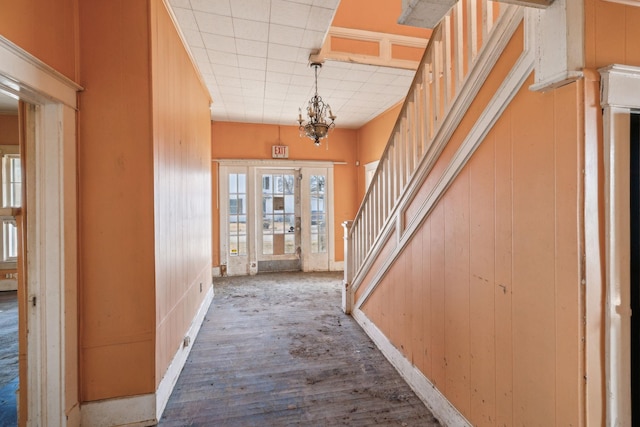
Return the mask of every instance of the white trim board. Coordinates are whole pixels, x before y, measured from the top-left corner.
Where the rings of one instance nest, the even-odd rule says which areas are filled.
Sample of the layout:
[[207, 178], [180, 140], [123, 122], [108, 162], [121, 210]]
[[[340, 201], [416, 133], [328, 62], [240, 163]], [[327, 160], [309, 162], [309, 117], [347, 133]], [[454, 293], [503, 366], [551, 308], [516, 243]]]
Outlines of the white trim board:
[[603, 156], [604, 160], [605, 248], [605, 342], [606, 426], [630, 426], [632, 422], [631, 383], [630, 375], [631, 363], [630, 323], [631, 311], [630, 284], [630, 150], [630, 115], [632, 109], [640, 108], [640, 68], [620, 65], [612, 65], [599, 70], [601, 77], [601, 105], [603, 109]]
[[422, 373], [419, 369], [410, 363], [404, 356], [373, 323], [366, 316], [361, 310], [355, 309], [352, 313], [353, 317], [362, 328], [373, 341], [383, 354], [400, 374], [416, 394], [443, 426], [468, 427], [473, 426]]
[[95, 427], [128, 426], [149, 426], [157, 424], [160, 419], [197, 336], [214, 296], [214, 289], [211, 284], [204, 299], [185, 336], [190, 338], [190, 344], [186, 346], [181, 346], [177, 351], [155, 393], [122, 398], [109, 399], [83, 404], [81, 408], [81, 425]]
[[28, 419], [22, 421], [29, 425], [67, 425], [66, 406], [73, 406], [75, 402], [66, 402], [66, 334], [77, 335], [76, 325], [66, 323], [67, 308], [76, 306], [77, 275], [76, 268], [77, 263], [76, 124], [76, 94], [80, 86], [0, 35], [0, 90], [33, 105], [26, 107], [26, 124], [27, 178], [26, 191], [30, 209], [26, 224], [28, 261], [26, 265], [27, 273], [27, 297], [29, 301], [25, 315], [30, 326], [27, 338], [27, 389]]

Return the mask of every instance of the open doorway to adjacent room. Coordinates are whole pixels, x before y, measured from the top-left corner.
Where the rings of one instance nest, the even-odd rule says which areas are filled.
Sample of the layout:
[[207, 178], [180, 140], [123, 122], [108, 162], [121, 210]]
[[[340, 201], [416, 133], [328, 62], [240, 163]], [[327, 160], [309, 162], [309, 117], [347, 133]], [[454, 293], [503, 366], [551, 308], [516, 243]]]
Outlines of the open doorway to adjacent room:
[[17, 425], [17, 396], [19, 385], [18, 286], [17, 274], [18, 240], [15, 210], [21, 206], [21, 192], [22, 172], [20, 157], [20, 128], [18, 110], [18, 100], [0, 92], [0, 160], [1, 164], [0, 183], [0, 346], [0, 426]]

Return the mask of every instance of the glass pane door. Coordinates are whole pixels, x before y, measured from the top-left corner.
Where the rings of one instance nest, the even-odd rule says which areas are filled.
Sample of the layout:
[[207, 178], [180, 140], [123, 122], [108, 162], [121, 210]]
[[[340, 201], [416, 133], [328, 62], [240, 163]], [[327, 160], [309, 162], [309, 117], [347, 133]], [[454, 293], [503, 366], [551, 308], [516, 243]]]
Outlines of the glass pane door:
[[262, 226], [259, 259], [259, 271], [269, 271], [300, 270], [299, 256], [300, 238], [299, 207], [299, 194], [298, 175], [297, 171], [288, 171], [265, 171], [259, 174], [261, 190]]

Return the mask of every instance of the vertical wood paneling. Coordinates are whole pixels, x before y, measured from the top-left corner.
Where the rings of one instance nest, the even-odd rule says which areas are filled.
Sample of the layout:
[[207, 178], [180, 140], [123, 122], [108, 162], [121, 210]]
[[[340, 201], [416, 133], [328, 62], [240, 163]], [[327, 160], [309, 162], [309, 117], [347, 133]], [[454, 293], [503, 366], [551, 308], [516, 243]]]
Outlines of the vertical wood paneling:
[[445, 268], [445, 354], [447, 371], [445, 388], [448, 399], [465, 415], [469, 415], [470, 394], [469, 385], [470, 332], [469, 317], [469, 180], [468, 171], [463, 170], [452, 185], [443, 198], [445, 220], [444, 224], [445, 238], [444, 244]]
[[469, 279], [470, 283], [470, 373], [471, 404], [470, 415], [476, 426], [491, 425], [495, 422], [496, 365], [495, 360], [495, 305], [494, 301], [495, 285], [495, 238], [494, 219], [495, 215], [494, 144], [493, 138], [489, 138], [478, 149], [468, 164], [469, 174], [470, 251], [469, 249], [470, 263]]
[[495, 139], [495, 257], [495, 285], [494, 289], [495, 305], [496, 389], [496, 426], [513, 425], [513, 361], [512, 320], [512, 267], [513, 263], [512, 238], [512, 220], [513, 216], [512, 205], [512, 157], [511, 128], [510, 124], [511, 114], [509, 110], [503, 114], [503, 119], [495, 125], [492, 135]]
[[[369, 300], [388, 305], [383, 322], [385, 333], [473, 425], [581, 425], [584, 411], [582, 320], [579, 268], [580, 262], [581, 146], [582, 142], [580, 82], [542, 94], [529, 91], [531, 76], [409, 241]], [[432, 187], [450, 161], [468, 127], [461, 125], [419, 190]], [[370, 319], [377, 315], [374, 307], [365, 306], [364, 311]], [[413, 211], [406, 210], [405, 221], [413, 220]], [[484, 87], [498, 86], [494, 80]]]
[[[553, 128], [554, 114], [553, 93], [537, 94], [521, 92], [522, 96], [515, 99], [512, 105], [513, 177], [513, 310], [516, 314], [513, 319], [514, 377], [514, 425], [555, 425], [555, 386], [556, 368], [555, 363], [556, 343], [555, 336], [556, 324], [554, 272], [556, 265], [554, 249], [555, 231], [554, 158], [554, 137]], [[529, 402], [537, 402], [533, 406]]]
[[155, 241], [156, 361], [156, 385], [159, 383], [180, 345], [211, 283], [210, 270], [212, 264], [211, 247], [211, 131], [208, 93], [201, 83], [162, 0], [151, 0], [153, 101], [154, 209]]
[[580, 262], [578, 229], [576, 225], [576, 208], [580, 202], [578, 197], [580, 164], [579, 147], [582, 141], [578, 127], [578, 109], [561, 108], [577, 101], [581, 85], [576, 84], [566, 86], [554, 91], [556, 117], [555, 124], [555, 204], [556, 208], [555, 221], [556, 238], [555, 257], [557, 267], [555, 271], [555, 293], [556, 331], [556, 373], [556, 425], [580, 425], [579, 398], [582, 388], [579, 383], [572, 380], [580, 377], [583, 371], [582, 344], [580, 338], [580, 307], [574, 302], [582, 300], [579, 267]]
[[445, 335], [445, 261], [444, 253], [445, 235], [444, 209], [441, 202], [435, 206], [429, 218], [430, 232], [430, 273], [431, 291], [430, 295], [431, 323], [431, 346], [430, 350], [432, 375], [430, 377], [434, 385], [444, 392], [446, 384]]
[[640, 30], [637, 23], [640, 18], [640, 9], [636, 6], [627, 6], [602, 0], [585, 0], [585, 59], [586, 67], [595, 69], [616, 63], [629, 65], [640, 66], [640, 52], [637, 48], [637, 41], [640, 34]]
[[83, 92], [79, 94], [80, 109], [78, 158], [79, 244], [81, 299], [79, 303], [80, 316], [81, 400], [86, 401], [154, 392], [155, 384], [154, 326], [155, 322], [154, 200], [151, 87], [149, 8], [148, 2], [113, 1], [108, 3], [79, 2], [81, 39], [80, 44]]
[[432, 314], [431, 301], [430, 252], [430, 224], [425, 223], [415, 238], [421, 240], [419, 244], [421, 250], [419, 258], [414, 255], [413, 264], [414, 262], [414, 274], [418, 275], [420, 293], [415, 296], [414, 307], [420, 311], [420, 315], [416, 322], [419, 322], [419, 337], [420, 343], [413, 353], [417, 355], [415, 364], [427, 377], [431, 377], [431, 318]]

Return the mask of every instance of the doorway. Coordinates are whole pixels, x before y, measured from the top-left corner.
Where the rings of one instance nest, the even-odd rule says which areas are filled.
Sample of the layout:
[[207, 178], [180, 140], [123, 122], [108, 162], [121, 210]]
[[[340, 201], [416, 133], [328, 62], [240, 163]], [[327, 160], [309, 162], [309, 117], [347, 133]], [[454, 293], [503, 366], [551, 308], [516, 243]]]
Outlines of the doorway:
[[[631, 321], [630, 345], [631, 355], [631, 390], [632, 412], [632, 422], [635, 418], [640, 418], [640, 113], [632, 112], [630, 116], [630, 287]], [[639, 424], [636, 419], [635, 424]]]
[[261, 187], [258, 216], [261, 220], [261, 232], [256, 233], [257, 243], [258, 271], [263, 272], [290, 271], [301, 271], [301, 223], [299, 171], [294, 169], [284, 169], [280, 170], [260, 169], [257, 177]]
[[219, 181], [221, 270], [230, 276], [282, 271], [320, 271], [341, 270], [342, 266], [334, 262], [335, 240], [333, 201], [333, 162], [267, 160], [220, 160]]

